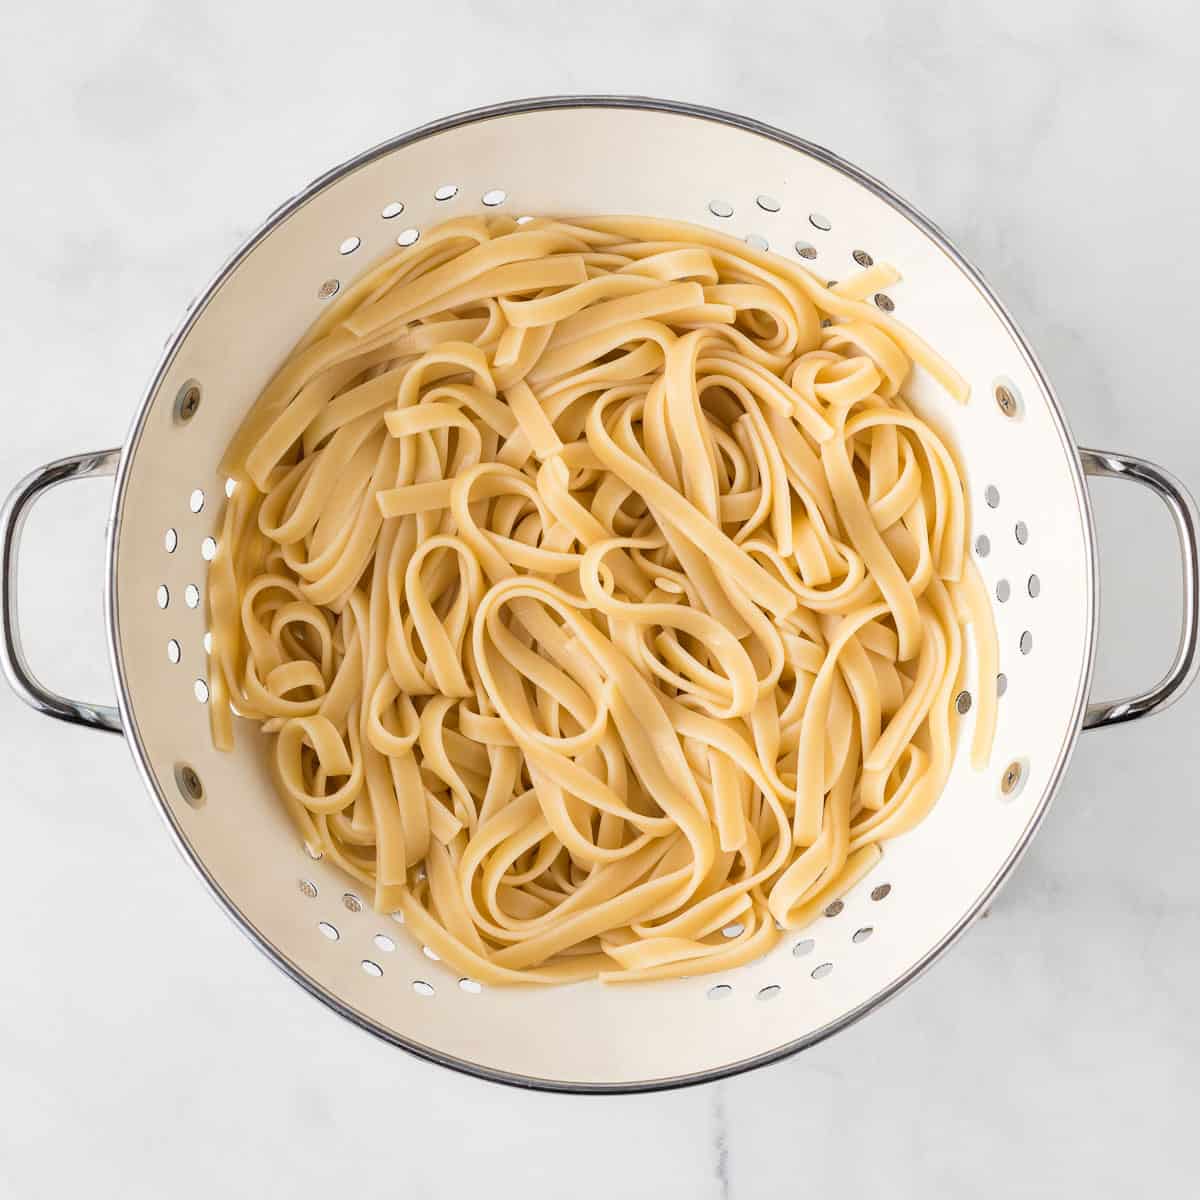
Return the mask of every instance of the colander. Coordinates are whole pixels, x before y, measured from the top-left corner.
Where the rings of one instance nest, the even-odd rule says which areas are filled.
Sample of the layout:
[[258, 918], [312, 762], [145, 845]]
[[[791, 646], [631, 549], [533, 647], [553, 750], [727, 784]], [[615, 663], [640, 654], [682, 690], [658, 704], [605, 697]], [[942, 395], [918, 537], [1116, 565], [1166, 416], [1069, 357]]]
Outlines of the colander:
[[[275, 964], [326, 1005], [377, 1036], [426, 1058], [491, 1080], [549, 1089], [600, 1092], [644, 1090], [709, 1080], [777, 1059], [841, 1030], [918, 977], [981, 912], [1029, 843], [1060, 780], [1080, 729], [1123, 722], [1165, 707], [1190, 684], [1197, 666], [1197, 509], [1181, 485], [1162, 469], [1126, 455], [1077, 449], [1046, 378], [1002, 303], [939, 230], [879, 182], [822, 148], [728, 112], [638, 98], [586, 97], [526, 101], [456, 115], [394, 139], [330, 171], [272, 213], [191, 305], [168, 343], [123, 447], [48, 463], [16, 487], [3, 514], [3, 667], [17, 693], [48, 716], [123, 734], [180, 850], [228, 914]], [[389, 917], [375, 913], [334, 865], [309, 858], [276, 796], [265, 764], [265, 741], [246, 726], [232, 755], [214, 751], [209, 737], [204, 583], [226, 493], [216, 463], [249, 404], [326, 303], [374, 261], [448, 216], [484, 212], [653, 214], [707, 225], [808, 263], [825, 278], [841, 278], [872, 258], [896, 264], [904, 281], [875, 298], [945, 354], [972, 384], [971, 403], [957, 406], [926, 378], [914, 379], [912, 402], [954, 442], [967, 471], [974, 552], [994, 600], [1002, 677], [980, 680], [970, 664], [960, 711], [983, 686], [1002, 691], [994, 749], [986, 770], [972, 771], [961, 748], [943, 797], [923, 825], [887, 845], [878, 866], [809, 928], [786, 935], [767, 957], [722, 975], [619, 987], [589, 983], [545, 989], [491, 988], [458, 977]], [[21, 654], [16, 607], [17, 546], [26, 509], [51, 486], [89, 475], [116, 475], [107, 550], [106, 623], [118, 708], [66, 699], [39, 683]], [[1145, 692], [1113, 703], [1089, 701], [1098, 605], [1096, 549], [1085, 478], [1110, 475], [1146, 485], [1164, 501], [1179, 531], [1183, 563], [1183, 629], [1178, 652], [1164, 679]]]

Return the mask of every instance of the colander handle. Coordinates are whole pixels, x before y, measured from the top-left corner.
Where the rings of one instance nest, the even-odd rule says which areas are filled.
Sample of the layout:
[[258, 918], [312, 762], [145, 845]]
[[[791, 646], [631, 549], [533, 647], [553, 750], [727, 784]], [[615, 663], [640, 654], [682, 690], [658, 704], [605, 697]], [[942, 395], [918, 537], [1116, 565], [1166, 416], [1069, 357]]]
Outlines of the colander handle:
[[1200, 608], [1197, 603], [1200, 592], [1200, 513], [1193, 498], [1179, 480], [1159, 466], [1135, 457], [1113, 452], [1079, 449], [1085, 474], [1133, 481], [1149, 488], [1164, 502], [1174, 520], [1180, 543], [1183, 572], [1183, 623], [1178, 649], [1169, 670], [1155, 686], [1144, 692], [1113, 702], [1089, 701], [1083, 724], [1085, 729], [1109, 726], [1138, 718], [1166, 708], [1181, 696], [1193, 682], [1200, 667]]
[[13, 489], [0, 515], [0, 537], [2, 541], [2, 560], [0, 564], [0, 622], [3, 626], [0, 641], [0, 666], [17, 695], [36, 710], [57, 719], [117, 733], [122, 731], [120, 716], [116, 707], [73, 700], [48, 689], [34, 676], [25, 657], [19, 633], [17, 604], [18, 558], [22, 529], [29, 509], [40, 495], [63, 482], [95, 476], [110, 476], [115, 473], [120, 456], [119, 449], [74, 455], [49, 463], [30, 474]]

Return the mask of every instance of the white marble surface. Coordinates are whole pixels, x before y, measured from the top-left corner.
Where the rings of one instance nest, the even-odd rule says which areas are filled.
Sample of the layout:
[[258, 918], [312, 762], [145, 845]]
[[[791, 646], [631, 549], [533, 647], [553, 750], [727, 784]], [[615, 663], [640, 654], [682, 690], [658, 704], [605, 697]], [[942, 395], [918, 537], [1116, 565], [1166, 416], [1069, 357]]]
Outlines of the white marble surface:
[[[720, 1085], [649, 1097], [582, 1099], [522, 1094], [454, 1076], [388, 1049], [317, 1007], [233, 932], [173, 851], [121, 741], [45, 721], [0, 690], [4, 847], [0, 878], [0, 1197], [519, 1196], [531, 1188], [578, 1196], [1121, 1196], [1131, 1191], [1183, 1195], [1195, 1181], [1190, 1142], [1200, 1094], [1195, 992], [1200, 982], [1200, 818], [1192, 801], [1200, 765], [1200, 690], [1164, 716], [1084, 739], [1043, 832], [990, 915], [927, 978], [865, 1023], [794, 1060]], [[0, 485], [60, 454], [119, 443], [162, 341], [200, 282], [266, 211], [332, 162], [440, 113], [521, 95], [584, 90], [660, 94], [739, 110], [827, 144], [886, 180], [940, 222], [999, 289], [1043, 356], [1080, 442], [1144, 453], [1200, 486], [1193, 327], [1200, 321], [1196, 17], [1191, 7], [1114, 2], [973, 4], [627, 3], [439, 3], [318, 5], [44, 2], [8, 8], [0, 51], [0, 362]], [[70, 693], [110, 695], [99, 614], [106, 484], [51, 496], [28, 524], [23, 591], [30, 653], [47, 678]], [[1106, 600], [1098, 686], [1107, 694], [1147, 680], [1171, 650], [1178, 611], [1172, 537], [1152, 499], [1104, 484], [1095, 488]]]

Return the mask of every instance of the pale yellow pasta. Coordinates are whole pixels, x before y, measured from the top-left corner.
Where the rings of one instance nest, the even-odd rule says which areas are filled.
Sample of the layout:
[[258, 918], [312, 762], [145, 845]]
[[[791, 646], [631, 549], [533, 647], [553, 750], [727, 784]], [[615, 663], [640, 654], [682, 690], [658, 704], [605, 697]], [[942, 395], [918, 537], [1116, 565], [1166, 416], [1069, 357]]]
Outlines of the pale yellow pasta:
[[330, 307], [271, 380], [230, 445], [223, 466], [235, 482], [210, 575], [212, 728], [218, 747], [232, 747], [234, 712], [267, 730], [279, 793], [311, 852], [329, 856], [455, 970], [487, 984], [644, 980], [719, 972], [764, 955], [785, 929], [802, 926], [873, 867], [882, 841], [913, 828], [939, 798], [953, 761], [969, 628], [980, 677], [971, 760], [986, 762], [995, 723], [996, 640], [987, 596], [969, 560], [964, 482], [951, 450], [903, 399], [914, 362], [965, 401], [966, 383], [915, 334], [863, 299], [899, 277], [882, 263], [829, 287], [806, 269], [703, 228], [644, 217], [450, 220], [377, 265]]

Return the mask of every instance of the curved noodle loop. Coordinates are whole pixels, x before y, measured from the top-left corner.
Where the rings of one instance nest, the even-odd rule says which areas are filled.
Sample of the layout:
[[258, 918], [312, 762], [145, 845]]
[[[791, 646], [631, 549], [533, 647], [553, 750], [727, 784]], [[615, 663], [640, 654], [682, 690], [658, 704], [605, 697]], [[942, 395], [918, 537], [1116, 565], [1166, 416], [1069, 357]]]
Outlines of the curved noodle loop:
[[[966, 554], [968, 521], [961, 473], [949, 448], [903, 399], [914, 362], [963, 400], [966, 384], [916, 336], [863, 298], [898, 277], [883, 265], [829, 288], [805, 269], [707, 230], [658, 219], [455, 219], [377, 265], [324, 314], [271, 380], [229, 447], [223, 469], [236, 480], [210, 576], [214, 741], [232, 746], [234, 712], [259, 723], [272, 739], [277, 786], [305, 841], [370, 888], [378, 911], [401, 911], [414, 935], [462, 973], [489, 984], [659, 978], [719, 971], [762, 956], [785, 928], [801, 927], [872, 867], [885, 840], [917, 824], [937, 800], [952, 764], [969, 624], [982, 680], [996, 677], [996, 641], [986, 594]], [[977, 705], [972, 759], [987, 759], [996, 697], [985, 687]]]

